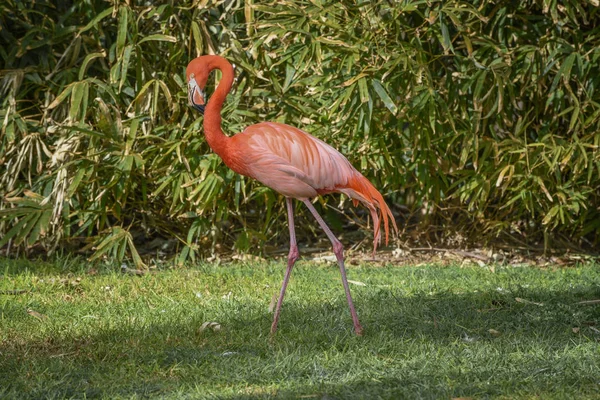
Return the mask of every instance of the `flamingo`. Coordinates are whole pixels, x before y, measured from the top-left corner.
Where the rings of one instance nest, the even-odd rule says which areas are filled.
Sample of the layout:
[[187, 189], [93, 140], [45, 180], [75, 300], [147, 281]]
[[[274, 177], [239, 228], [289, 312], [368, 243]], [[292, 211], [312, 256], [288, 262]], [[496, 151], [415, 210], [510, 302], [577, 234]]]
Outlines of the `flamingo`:
[[[369, 209], [374, 224], [374, 236], [373, 255], [381, 239], [380, 224], [384, 222], [386, 245], [389, 239], [389, 218], [397, 235], [398, 230], [393, 215], [379, 192], [342, 154], [324, 142], [301, 130], [285, 124], [270, 122], [262, 122], [248, 127], [242, 132], [230, 137], [225, 135], [221, 128], [221, 112], [225, 99], [233, 84], [234, 72], [232, 65], [224, 58], [216, 55], [205, 55], [193, 59], [186, 68], [189, 105], [204, 115], [204, 133], [208, 144], [230, 169], [238, 173], [255, 179], [286, 197], [290, 242], [287, 266], [277, 303], [271, 328], [271, 336], [276, 333], [283, 300], [293, 267], [299, 256], [295, 232], [292, 198], [302, 201], [310, 211], [330, 240], [340, 269], [342, 281], [356, 334], [360, 336], [363, 332], [352, 299], [344, 265], [343, 247], [309, 200], [316, 196], [336, 192], [350, 196], [355, 206], [360, 202]], [[221, 71], [222, 77], [209, 102], [204, 91], [210, 72], [216, 69]]]

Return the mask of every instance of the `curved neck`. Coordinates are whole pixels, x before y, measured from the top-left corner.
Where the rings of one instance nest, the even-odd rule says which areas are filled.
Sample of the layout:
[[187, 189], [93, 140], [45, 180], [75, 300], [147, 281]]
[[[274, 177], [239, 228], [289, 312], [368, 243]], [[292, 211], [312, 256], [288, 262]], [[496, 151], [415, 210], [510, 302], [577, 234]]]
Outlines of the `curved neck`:
[[221, 111], [227, 95], [231, 89], [234, 78], [234, 72], [230, 63], [224, 58], [217, 56], [207, 56], [207, 65], [209, 72], [215, 69], [221, 70], [222, 76], [218, 86], [210, 98], [205, 110], [204, 121], [204, 129], [207, 142], [212, 149], [216, 153], [222, 158], [226, 151], [229, 138], [224, 134], [221, 128]]

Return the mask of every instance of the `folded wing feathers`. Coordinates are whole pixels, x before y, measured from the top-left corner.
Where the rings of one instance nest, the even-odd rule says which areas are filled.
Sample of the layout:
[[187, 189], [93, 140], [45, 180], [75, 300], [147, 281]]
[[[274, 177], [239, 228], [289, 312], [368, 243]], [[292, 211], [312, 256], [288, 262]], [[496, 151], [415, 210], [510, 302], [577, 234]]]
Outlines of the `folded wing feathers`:
[[377, 189], [361, 174], [356, 170], [342, 154], [324, 142], [296, 128], [287, 125], [274, 123], [261, 123], [247, 128], [243, 133], [251, 135], [249, 144], [256, 149], [290, 162], [290, 169], [303, 172], [295, 176], [312, 187], [317, 192], [340, 192], [349, 196], [356, 205], [356, 201], [362, 202], [369, 210], [373, 220], [374, 230], [374, 253], [381, 238], [380, 226], [383, 219], [386, 241], [387, 245], [389, 238], [389, 217], [396, 233], [398, 229], [391, 211]]

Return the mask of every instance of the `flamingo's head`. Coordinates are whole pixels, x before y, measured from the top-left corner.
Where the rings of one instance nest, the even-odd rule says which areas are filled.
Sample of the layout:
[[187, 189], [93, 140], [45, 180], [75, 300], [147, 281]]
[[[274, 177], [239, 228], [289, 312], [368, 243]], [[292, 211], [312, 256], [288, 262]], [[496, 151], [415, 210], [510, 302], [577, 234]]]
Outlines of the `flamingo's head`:
[[204, 89], [208, 79], [209, 68], [208, 67], [201, 57], [191, 61], [187, 67], [186, 73], [188, 84], [188, 95], [189, 105], [190, 105], [204, 115], [206, 100]]

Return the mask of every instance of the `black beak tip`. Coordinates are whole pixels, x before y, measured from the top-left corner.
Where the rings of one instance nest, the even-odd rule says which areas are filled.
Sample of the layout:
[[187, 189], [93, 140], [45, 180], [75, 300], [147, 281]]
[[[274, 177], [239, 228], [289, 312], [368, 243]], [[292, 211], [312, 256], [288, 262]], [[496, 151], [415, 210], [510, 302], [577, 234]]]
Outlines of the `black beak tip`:
[[205, 109], [205, 105], [193, 104], [192, 103], [193, 108], [200, 112], [202, 114], [204, 114]]

